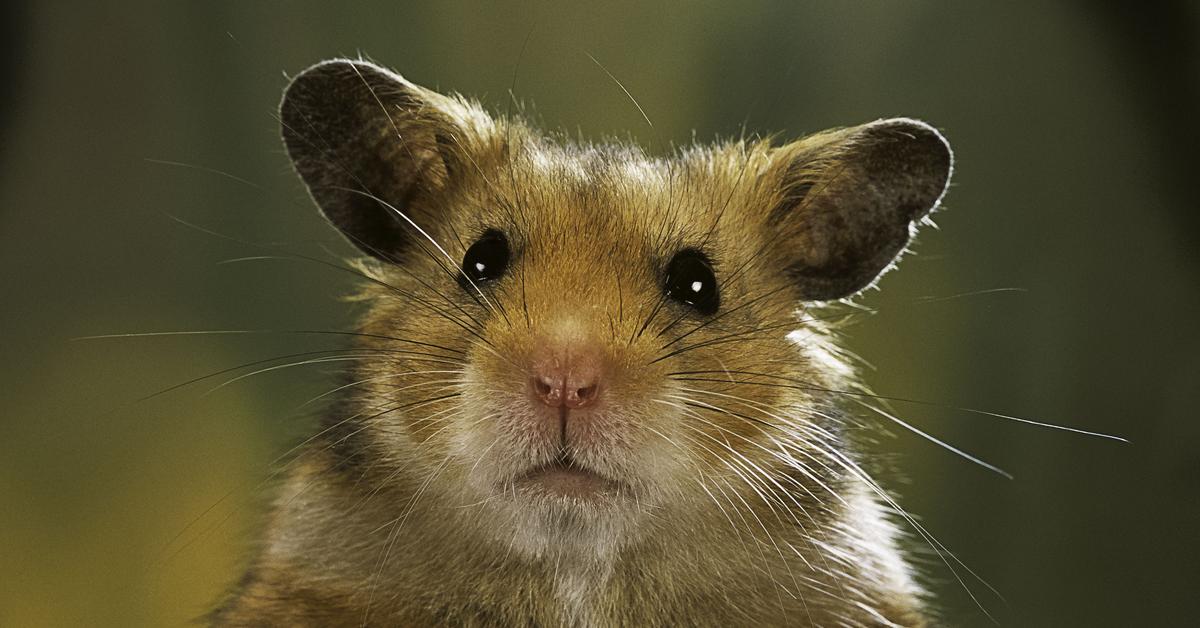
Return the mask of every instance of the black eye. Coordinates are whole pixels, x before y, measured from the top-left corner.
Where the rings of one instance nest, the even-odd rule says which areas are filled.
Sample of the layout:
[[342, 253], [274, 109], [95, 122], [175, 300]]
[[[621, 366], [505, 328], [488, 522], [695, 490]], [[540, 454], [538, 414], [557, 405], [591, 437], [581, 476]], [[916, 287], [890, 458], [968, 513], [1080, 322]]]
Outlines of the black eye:
[[[507, 238], [501, 232], [494, 230], [488, 230], [482, 237], [469, 247], [464, 256], [461, 271], [463, 276], [478, 285], [482, 283], [500, 278], [506, 271], [509, 260], [509, 250]], [[468, 282], [462, 281], [465, 285], [469, 287]]]
[[676, 254], [667, 267], [665, 290], [668, 297], [693, 307], [701, 314], [710, 315], [719, 309], [719, 296], [716, 279], [707, 257], [699, 251], [692, 249], [686, 249]]

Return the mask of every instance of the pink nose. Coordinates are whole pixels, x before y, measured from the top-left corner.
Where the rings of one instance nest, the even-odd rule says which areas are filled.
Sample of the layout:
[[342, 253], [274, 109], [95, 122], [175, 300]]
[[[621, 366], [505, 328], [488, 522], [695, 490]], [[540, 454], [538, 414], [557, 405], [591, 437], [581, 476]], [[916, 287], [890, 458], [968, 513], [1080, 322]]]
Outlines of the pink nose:
[[594, 403], [599, 395], [601, 387], [601, 369], [599, 356], [593, 350], [574, 350], [567, 352], [556, 352], [548, 351], [533, 360], [531, 383], [534, 395], [543, 403], [551, 407], [579, 408]]

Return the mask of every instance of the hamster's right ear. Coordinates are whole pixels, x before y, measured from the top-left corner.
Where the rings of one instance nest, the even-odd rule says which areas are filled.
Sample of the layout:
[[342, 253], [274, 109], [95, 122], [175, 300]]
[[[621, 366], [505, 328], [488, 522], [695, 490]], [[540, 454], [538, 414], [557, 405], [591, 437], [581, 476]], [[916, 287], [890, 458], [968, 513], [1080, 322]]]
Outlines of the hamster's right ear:
[[414, 85], [397, 74], [366, 61], [332, 60], [312, 66], [295, 77], [285, 91], [280, 108], [282, 135], [293, 164], [326, 218], [364, 252], [387, 261], [398, 261], [408, 242], [421, 237], [415, 225], [427, 230], [440, 219], [445, 193], [463, 172], [476, 139], [491, 128], [492, 120], [478, 108]]
[[779, 263], [796, 283], [801, 300], [826, 301], [849, 297], [873, 284], [901, 255], [924, 218], [936, 208], [947, 188], [954, 162], [949, 144], [938, 131], [926, 123], [906, 118], [894, 118], [814, 135], [778, 149], [780, 196], [765, 222]]

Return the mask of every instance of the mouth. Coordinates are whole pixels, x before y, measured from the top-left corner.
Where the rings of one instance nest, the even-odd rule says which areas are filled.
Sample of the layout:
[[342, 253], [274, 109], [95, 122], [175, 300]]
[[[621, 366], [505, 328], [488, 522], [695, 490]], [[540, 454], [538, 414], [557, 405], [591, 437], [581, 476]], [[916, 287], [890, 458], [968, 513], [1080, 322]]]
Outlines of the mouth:
[[570, 456], [564, 452], [552, 461], [537, 466], [521, 474], [516, 480], [515, 485], [523, 491], [544, 495], [582, 499], [593, 499], [603, 495], [616, 493], [619, 487], [617, 482], [581, 465]]

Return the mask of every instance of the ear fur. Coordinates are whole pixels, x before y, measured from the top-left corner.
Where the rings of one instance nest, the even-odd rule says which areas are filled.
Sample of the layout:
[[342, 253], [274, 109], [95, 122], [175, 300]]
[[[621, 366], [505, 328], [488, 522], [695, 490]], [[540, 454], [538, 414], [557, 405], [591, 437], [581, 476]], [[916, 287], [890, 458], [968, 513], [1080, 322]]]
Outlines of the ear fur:
[[421, 226], [433, 223], [442, 207], [439, 201], [467, 164], [471, 134], [490, 127], [491, 121], [482, 111], [461, 101], [416, 86], [395, 73], [365, 61], [339, 59], [316, 64], [295, 77], [286, 90], [280, 108], [282, 135], [290, 158], [325, 217], [362, 250], [381, 259], [396, 261], [417, 232], [404, 216]]
[[903, 117], [878, 121], [856, 127], [824, 132], [780, 148], [782, 195], [767, 217], [768, 237], [778, 244], [787, 274], [797, 283], [802, 300], [832, 300], [851, 296], [872, 284], [902, 253], [920, 221], [938, 205], [949, 183], [953, 159], [949, 144], [937, 130], [923, 122]]

